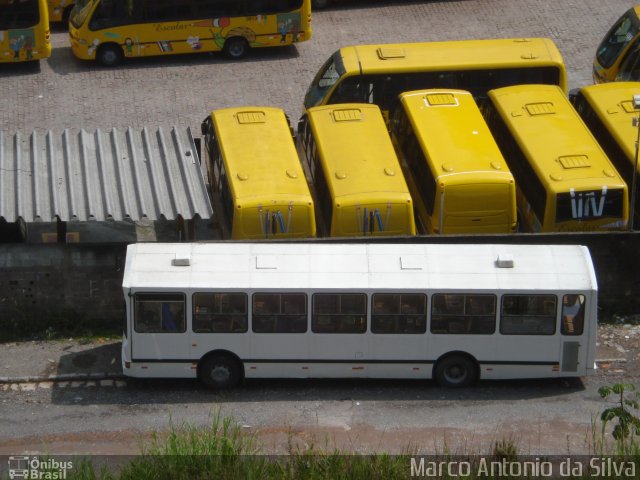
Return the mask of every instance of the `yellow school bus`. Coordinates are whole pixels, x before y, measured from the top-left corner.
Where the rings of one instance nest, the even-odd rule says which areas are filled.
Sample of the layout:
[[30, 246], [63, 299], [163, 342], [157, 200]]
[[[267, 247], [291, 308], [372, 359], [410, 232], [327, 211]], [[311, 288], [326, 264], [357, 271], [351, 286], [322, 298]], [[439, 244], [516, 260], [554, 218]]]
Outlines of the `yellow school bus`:
[[0, 0], [0, 63], [5, 63], [29, 61], [35, 61], [50, 57], [51, 53], [50, 32], [47, 5], [46, 0]]
[[599, 84], [583, 87], [571, 93], [570, 98], [575, 108], [627, 184], [631, 188], [634, 182], [634, 167], [636, 188], [635, 195], [635, 228], [640, 227], [640, 167], [636, 153], [636, 143], [639, 131], [638, 126], [634, 121], [640, 115], [640, 111], [634, 103], [634, 96], [640, 95], [640, 82], [613, 82], [605, 84]]
[[517, 183], [517, 203], [521, 221], [527, 232], [579, 231], [603, 231], [625, 229], [628, 219], [628, 193], [626, 184], [560, 88], [546, 85], [528, 85], [501, 88], [489, 91], [485, 117]]
[[208, 169], [213, 190], [219, 195], [221, 224], [224, 237], [234, 239], [251, 239], [313, 237], [316, 231], [314, 204], [302, 166], [296, 150], [289, 121], [281, 109], [269, 107], [242, 107], [214, 110], [201, 124], [208, 161]]
[[406, 92], [400, 95], [391, 115], [391, 138], [402, 163], [422, 228], [427, 234], [453, 234], [508, 233], [516, 231], [517, 224], [516, 203], [516, 189], [514, 179], [471, 94], [466, 91], [442, 89]]
[[333, 237], [360, 236], [410, 235], [416, 234], [412, 200], [397, 157], [395, 153], [379, 108], [369, 104], [345, 104], [311, 108], [305, 113], [299, 123], [297, 139], [301, 156], [306, 160], [316, 193], [317, 218], [322, 218], [322, 233]]
[[489, 89], [512, 85], [537, 83], [557, 85], [567, 91], [566, 69], [561, 54], [552, 40], [544, 38], [518, 39], [495, 39], [393, 44], [363, 45], [343, 47], [333, 54], [320, 69], [308, 89], [304, 101], [305, 108], [328, 104], [359, 102], [378, 104], [383, 112], [388, 112], [390, 105], [400, 93], [412, 90], [439, 88], [452, 88], [470, 91], [473, 95], [483, 97]]
[[137, 57], [202, 52], [223, 51], [228, 58], [237, 59], [243, 57], [250, 48], [283, 46], [311, 39], [311, 0], [284, 0], [276, 2], [269, 0], [206, 2], [195, 0], [90, 0], [85, 4], [79, 5], [72, 12], [69, 29], [72, 51], [77, 58], [96, 61], [105, 66], [117, 65], [125, 57]]
[[626, 11], [614, 24], [607, 33], [597, 48], [593, 66], [593, 79], [595, 83], [604, 83], [619, 80], [640, 80], [640, 70], [639, 66], [640, 60], [640, 4]]

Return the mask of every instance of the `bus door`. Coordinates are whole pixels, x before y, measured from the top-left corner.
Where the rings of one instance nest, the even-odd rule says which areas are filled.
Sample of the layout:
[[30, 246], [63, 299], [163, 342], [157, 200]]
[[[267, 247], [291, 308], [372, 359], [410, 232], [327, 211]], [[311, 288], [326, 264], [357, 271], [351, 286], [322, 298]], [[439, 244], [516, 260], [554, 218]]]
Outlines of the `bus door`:
[[185, 293], [163, 292], [165, 293], [134, 293], [133, 310], [134, 321], [131, 335], [132, 361], [153, 363], [161, 360], [165, 362], [183, 362], [186, 369], [190, 369], [189, 356], [189, 337], [186, 326], [186, 318], [187, 305]]
[[578, 294], [565, 294], [562, 299], [561, 320], [561, 358], [560, 373], [574, 373], [578, 374], [589, 366], [582, 365], [580, 359], [585, 356], [586, 352], [581, 351], [587, 343], [584, 338], [585, 334], [585, 296]]
[[[506, 294], [501, 297], [500, 333], [505, 341], [500, 342], [500, 348], [495, 352], [496, 359], [510, 364], [500, 368], [505, 374], [502, 378], [507, 378], [516, 374], [521, 378], [532, 378], [553, 376], [558, 374], [559, 342], [557, 327], [558, 304], [559, 300], [556, 294]], [[510, 362], [516, 358], [518, 362]]]

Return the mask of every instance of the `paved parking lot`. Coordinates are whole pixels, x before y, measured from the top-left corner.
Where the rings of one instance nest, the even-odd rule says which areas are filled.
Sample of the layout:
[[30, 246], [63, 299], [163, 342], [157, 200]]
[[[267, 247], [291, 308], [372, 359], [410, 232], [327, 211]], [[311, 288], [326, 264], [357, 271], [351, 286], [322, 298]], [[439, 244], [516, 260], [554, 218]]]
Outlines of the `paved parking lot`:
[[199, 124], [209, 110], [231, 106], [256, 104], [282, 107], [290, 115], [294, 124], [301, 113], [303, 95], [314, 74], [327, 57], [341, 46], [352, 44], [447, 40], [474, 38], [545, 36], [555, 40], [564, 56], [569, 73], [570, 88], [591, 83], [591, 61], [598, 42], [615, 19], [635, 2], [631, 0], [470, 0], [445, 1], [372, 0], [338, 0], [331, 9], [315, 13], [312, 21], [314, 36], [312, 40], [295, 46], [251, 52], [246, 60], [231, 62], [216, 53], [133, 60], [116, 69], [106, 69], [76, 60], [71, 54], [66, 31], [53, 28], [53, 53], [51, 58], [41, 62], [39, 71], [28, 65], [0, 65], [0, 131], [11, 133], [41, 129], [59, 132], [66, 128], [101, 129], [150, 126], [190, 126], [199, 136]]

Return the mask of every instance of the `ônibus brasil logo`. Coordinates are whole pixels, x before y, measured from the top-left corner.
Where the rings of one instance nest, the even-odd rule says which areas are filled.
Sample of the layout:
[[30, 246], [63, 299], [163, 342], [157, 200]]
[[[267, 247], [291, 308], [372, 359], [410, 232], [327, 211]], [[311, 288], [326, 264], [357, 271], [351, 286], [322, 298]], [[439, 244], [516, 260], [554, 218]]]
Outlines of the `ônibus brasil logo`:
[[67, 471], [73, 469], [73, 462], [69, 461], [61, 461], [51, 458], [41, 459], [37, 456], [32, 457], [26, 456], [10, 456], [8, 460], [9, 477], [11, 480], [16, 479], [59, 480], [63, 480], [67, 478]]

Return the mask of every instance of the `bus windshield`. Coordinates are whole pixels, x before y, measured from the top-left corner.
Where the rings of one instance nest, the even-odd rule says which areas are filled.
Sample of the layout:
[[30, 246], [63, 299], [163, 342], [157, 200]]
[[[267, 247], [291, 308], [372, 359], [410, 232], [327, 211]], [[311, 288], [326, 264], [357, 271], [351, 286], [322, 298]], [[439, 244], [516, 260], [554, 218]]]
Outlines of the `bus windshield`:
[[38, 0], [0, 0], [0, 31], [5, 30], [27, 28], [32, 27], [40, 22], [40, 17]]
[[631, 9], [625, 13], [609, 31], [600, 45], [597, 50], [596, 59], [602, 67], [607, 68], [612, 66], [627, 46], [640, 32], [640, 23], [635, 13], [635, 9]]
[[75, 6], [70, 17], [70, 22], [74, 27], [79, 28], [83, 25], [86, 20], [89, 13], [91, 11], [94, 4], [100, 0], [77, 0]]
[[339, 50], [334, 53], [322, 67], [307, 90], [304, 101], [305, 108], [309, 108], [318, 105], [331, 87], [346, 73]]
[[602, 218], [621, 218], [624, 216], [623, 205], [625, 201], [623, 189], [607, 189], [605, 186], [602, 190], [584, 191], [575, 191], [558, 193], [556, 203], [556, 223], [575, 221], [576, 220], [581, 221]]

